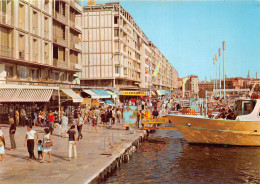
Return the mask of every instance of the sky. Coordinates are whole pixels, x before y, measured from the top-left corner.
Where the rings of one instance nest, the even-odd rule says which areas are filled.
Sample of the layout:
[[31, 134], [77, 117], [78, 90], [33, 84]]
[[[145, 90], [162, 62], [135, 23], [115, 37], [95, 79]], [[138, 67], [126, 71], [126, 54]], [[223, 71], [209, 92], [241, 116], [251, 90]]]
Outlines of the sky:
[[[227, 77], [247, 77], [248, 71], [250, 71], [250, 77], [255, 77], [257, 72], [260, 77], [260, 1], [253, 1], [249, 0], [245, 1], [188, 1], [178, 0], [174, 1], [168, 0], [153, 1], [145, 0], [141, 1], [137, 0], [120, 1], [123, 8], [131, 14], [135, 21], [147, 36], [158, 48], [178, 72], [180, 77], [184, 77], [192, 74], [198, 76], [200, 81], [211, 78], [216, 75], [216, 69], [219, 69], [219, 62], [221, 66], [221, 75], [223, 75], [223, 53], [221, 49], [221, 56], [213, 67], [213, 57], [218, 53], [218, 49], [222, 47], [222, 42], [225, 41], [225, 65]], [[106, 2], [117, 2], [101, 0], [95, 2], [103, 4]], [[86, 5], [86, 1], [82, 4]]]

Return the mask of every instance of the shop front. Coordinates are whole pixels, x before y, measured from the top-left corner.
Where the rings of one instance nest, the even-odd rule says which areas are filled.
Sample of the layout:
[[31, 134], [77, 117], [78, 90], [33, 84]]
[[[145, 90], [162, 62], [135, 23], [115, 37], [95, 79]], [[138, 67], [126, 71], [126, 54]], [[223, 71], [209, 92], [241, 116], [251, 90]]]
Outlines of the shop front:
[[22, 108], [25, 110], [27, 119], [27, 123], [32, 121], [34, 112], [35, 112], [40, 109], [46, 111], [46, 113], [50, 106], [55, 105], [53, 104], [58, 103], [52, 98], [55, 91], [58, 91], [58, 87], [33, 86], [17, 85], [1, 84], [0, 87], [0, 123], [8, 123], [8, 118], [12, 117], [14, 118], [15, 111], [16, 111], [20, 112]]

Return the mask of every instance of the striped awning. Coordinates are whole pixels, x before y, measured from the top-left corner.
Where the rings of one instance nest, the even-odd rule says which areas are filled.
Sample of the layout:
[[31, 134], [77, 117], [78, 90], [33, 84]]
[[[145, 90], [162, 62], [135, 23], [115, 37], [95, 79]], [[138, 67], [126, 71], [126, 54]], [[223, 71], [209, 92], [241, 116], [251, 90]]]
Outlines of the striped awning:
[[62, 91], [63, 92], [68, 96], [72, 98], [73, 102], [83, 102], [84, 99], [76, 93], [71, 89], [61, 89]]
[[100, 99], [101, 97], [89, 89], [83, 89], [83, 93], [84, 92], [90, 95], [92, 99]]
[[93, 92], [100, 96], [100, 98], [111, 98], [111, 95], [104, 90], [102, 89], [91, 89]]
[[23, 88], [25, 89], [15, 88], [5, 88], [1, 89], [0, 90], [0, 102], [49, 102], [53, 92], [53, 89], [29, 89]]
[[118, 97], [117, 94], [114, 93], [110, 91], [106, 90], [106, 92], [110, 94], [112, 97], [113, 98], [117, 98]]

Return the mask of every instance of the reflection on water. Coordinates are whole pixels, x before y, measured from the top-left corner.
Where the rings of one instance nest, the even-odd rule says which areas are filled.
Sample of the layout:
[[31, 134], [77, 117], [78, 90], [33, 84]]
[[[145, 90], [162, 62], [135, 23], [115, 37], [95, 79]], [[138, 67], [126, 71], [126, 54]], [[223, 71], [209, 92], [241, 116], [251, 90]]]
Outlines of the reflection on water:
[[148, 140], [144, 142], [132, 158], [129, 163], [123, 165], [106, 183], [260, 183], [260, 147], [229, 147], [206, 145], [189, 145], [183, 138], [178, 131], [158, 131], [157, 133], [150, 135]]

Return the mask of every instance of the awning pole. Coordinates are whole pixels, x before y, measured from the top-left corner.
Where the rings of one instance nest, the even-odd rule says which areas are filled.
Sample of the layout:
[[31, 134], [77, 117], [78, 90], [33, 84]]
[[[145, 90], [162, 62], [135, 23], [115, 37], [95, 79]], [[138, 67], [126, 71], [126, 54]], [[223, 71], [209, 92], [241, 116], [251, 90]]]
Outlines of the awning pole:
[[60, 86], [58, 89], [58, 99], [59, 113], [59, 117], [58, 115], [59, 119], [59, 123], [60, 121], [60, 108], [61, 110], [60, 103]]

